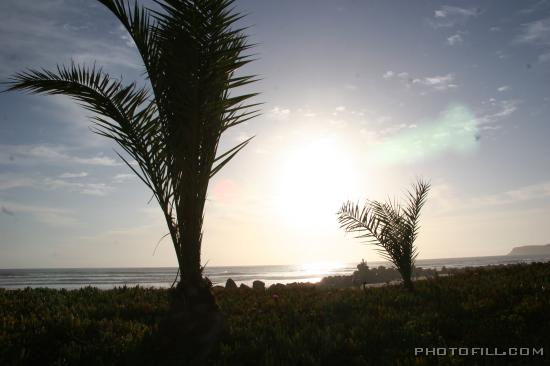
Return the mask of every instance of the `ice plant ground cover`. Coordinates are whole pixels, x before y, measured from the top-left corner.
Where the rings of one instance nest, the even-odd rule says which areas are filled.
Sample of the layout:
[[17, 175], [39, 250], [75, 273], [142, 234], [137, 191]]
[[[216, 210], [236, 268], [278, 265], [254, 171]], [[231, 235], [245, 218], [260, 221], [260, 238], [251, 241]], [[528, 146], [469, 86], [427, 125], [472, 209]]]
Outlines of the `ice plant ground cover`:
[[[328, 289], [309, 284], [273, 286], [265, 291], [215, 289], [217, 300], [227, 320], [223, 341], [208, 363], [214, 365], [256, 365], [298, 364], [302, 365], [427, 364], [468, 365], [473, 363], [496, 364], [503, 358], [483, 356], [460, 357], [450, 355], [437, 357], [414, 354], [415, 348], [444, 347], [485, 347], [502, 349], [512, 347], [544, 348], [544, 355], [507, 358], [508, 364], [540, 364], [548, 361], [550, 320], [550, 262], [474, 269], [455, 275], [416, 282], [416, 293], [407, 293], [400, 285], [368, 289]], [[159, 351], [162, 338], [162, 320], [169, 307], [169, 291], [162, 289], [137, 288], [102, 290], [91, 288], [71, 291], [47, 289], [0, 290], [0, 365], [62, 364], [71, 365], [170, 364], [169, 355]]]

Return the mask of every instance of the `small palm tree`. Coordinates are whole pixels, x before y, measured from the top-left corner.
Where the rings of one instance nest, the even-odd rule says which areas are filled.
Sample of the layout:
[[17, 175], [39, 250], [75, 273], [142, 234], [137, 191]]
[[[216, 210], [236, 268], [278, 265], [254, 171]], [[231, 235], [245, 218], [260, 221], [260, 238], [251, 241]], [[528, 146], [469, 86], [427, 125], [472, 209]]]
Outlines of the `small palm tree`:
[[414, 185], [412, 190], [407, 192], [406, 200], [408, 205], [404, 208], [395, 200], [389, 200], [384, 203], [368, 200], [362, 209], [356, 204], [349, 201], [344, 204], [337, 213], [340, 225], [347, 232], [358, 233], [357, 238], [365, 238], [370, 243], [379, 247], [380, 254], [395, 265], [402, 277], [405, 288], [412, 291], [414, 287], [411, 279], [418, 251], [414, 243], [419, 231], [419, 221], [420, 211], [426, 201], [428, 192], [430, 188], [430, 183], [420, 179]]
[[202, 227], [205, 201], [209, 182], [251, 139], [246, 140], [225, 152], [217, 154], [220, 137], [228, 129], [254, 117], [258, 113], [246, 101], [257, 94], [231, 95], [232, 90], [256, 81], [254, 76], [236, 76], [235, 71], [252, 60], [244, 52], [249, 49], [243, 30], [234, 26], [241, 16], [232, 10], [233, 0], [154, 0], [160, 8], [154, 10], [123, 0], [98, 0], [115, 15], [132, 37], [142, 58], [150, 87], [138, 87], [135, 83], [125, 84], [120, 80], [111, 77], [99, 68], [81, 65], [59, 66], [54, 71], [32, 70], [16, 74], [8, 83], [8, 90], [20, 90], [42, 94], [61, 94], [69, 96], [94, 113], [94, 132], [114, 140], [131, 158], [120, 157], [152, 192], [163, 213], [178, 261], [180, 278], [178, 285], [188, 304], [200, 293], [204, 299], [208, 286], [202, 275], [201, 258]]

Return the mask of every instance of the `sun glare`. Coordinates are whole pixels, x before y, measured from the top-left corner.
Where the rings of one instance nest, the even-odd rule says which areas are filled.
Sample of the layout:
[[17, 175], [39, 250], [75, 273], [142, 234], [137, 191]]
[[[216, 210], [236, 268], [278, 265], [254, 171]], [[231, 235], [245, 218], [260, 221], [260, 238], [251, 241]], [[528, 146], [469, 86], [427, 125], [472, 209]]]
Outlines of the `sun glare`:
[[334, 271], [340, 270], [344, 267], [342, 263], [336, 262], [314, 262], [310, 263], [306, 263], [301, 265], [301, 270], [305, 273], [309, 275], [325, 275]]
[[324, 225], [328, 221], [335, 222], [335, 214], [342, 202], [350, 198], [356, 192], [355, 185], [357, 181], [357, 176], [353, 168], [352, 156], [336, 139], [327, 137], [315, 140], [290, 150], [283, 162], [279, 178], [279, 192], [277, 203], [282, 214], [292, 223], [315, 226]]

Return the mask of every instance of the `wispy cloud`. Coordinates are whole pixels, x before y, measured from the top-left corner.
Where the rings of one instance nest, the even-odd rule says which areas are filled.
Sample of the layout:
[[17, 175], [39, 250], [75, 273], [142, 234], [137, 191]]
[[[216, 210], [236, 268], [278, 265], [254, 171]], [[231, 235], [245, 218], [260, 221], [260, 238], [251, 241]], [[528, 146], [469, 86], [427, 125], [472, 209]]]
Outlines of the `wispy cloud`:
[[514, 42], [516, 44], [528, 44], [543, 50], [539, 55], [537, 60], [541, 63], [550, 61], [550, 17], [546, 17], [523, 25], [521, 33], [515, 37]]
[[0, 145], [0, 164], [27, 164], [42, 163], [46, 162], [56, 164], [78, 164], [87, 165], [110, 166], [117, 166], [121, 164], [113, 159], [104, 155], [100, 154], [90, 157], [83, 157], [72, 155], [69, 148], [63, 146], [41, 145]]
[[[24, 176], [12, 173], [0, 173], [0, 191], [24, 187], [27, 187], [40, 190], [63, 190], [66, 192], [75, 192], [86, 195], [104, 196], [112, 192], [115, 188], [109, 184], [98, 182], [86, 182], [81, 179], [88, 176], [88, 173], [83, 172], [81, 173], [65, 173], [55, 178], [49, 177], [45, 178]], [[121, 174], [116, 176], [112, 183], [119, 183], [123, 181], [125, 175]]]
[[503, 100], [499, 101], [493, 98], [484, 104], [486, 105], [485, 109], [479, 112], [477, 120], [479, 124], [494, 124], [508, 117], [518, 110], [520, 102], [519, 100]]
[[513, 205], [535, 200], [541, 200], [550, 198], [550, 181], [547, 181], [523, 186], [497, 193], [480, 195], [473, 197], [467, 197], [461, 196], [451, 185], [442, 183], [434, 185], [431, 193], [432, 197], [430, 203], [436, 214], [457, 214], [465, 212], [473, 212], [485, 209], [492, 209], [496, 206]]
[[479, 15], [481, 11], [477, 8], [465, 8], [454, 6], [444, 5], [434, 11], [433, 18], [428, 22], [435, 28], [448, 28], [453, 27], [458, 25], [462, 25], [470, 19]]
[[458, 86], [454, 82], [455, 78], [454, 75], [449, 73], [450, 74], [427, 77], [417, 79], [413, 79], [413, 84], [419, 84], [431, 87], [436, 90], [446, 90], [450, 88], [454, 88]]
[[499, 87], [497, 89], [498, 92], [502, 92], [509, 91], [511, 89], [510, 86], [506, 85]]
[[[91, 63], [95, 61], [114, 70], [131, 69], [137, 70], [142, 68], [140, 59], [135, 49], [125, 46], [130, 41], [122, 38], [124, 34], [119, 31], [117, 37], [113, 38], [103, 23], [95, 21], [88, 14], [93, 13], [93, 7], [85, 2], [54, 0], [43, 0], [39, 2], [31, 2], [12, 0], [3, 0], [0, 4], [0, 17], [0, 47], [3, 51], [0, 55], [0, 78], [21, 70], [22, 64], [30, 67], [43, 66], [50, 67], [59, 62], [65, 62], [70, 59], [80, 62], [86, 62]], [[47, 11], [55, 11], [61, 19], [66, 19], [65, 24], [43, 16]], [[81, 11], [83, 6], [89, 6], [86, 12]], [[113, 27], [112, 31], [117, 32], [117, 28]]]
[[519, 11], [519, 14], [526, 15], [527, 15], [531, 14], [537, 11], [543, 10], [544, 9], [540, 9], [542, 5], [548, 4], [548, 0], [540, 0], [532, 5]]
[[524, 186], [495, 195], [490, 195], [478, 198], [479, 202], [489, 205], [497, 205], [510, 204], [527, 201], [529, 200], [542, 199], [550, 197], [550, 182], [544, 182], [535, 184]]
[[61, 227], [72, 226], [78, 222], [74, 216], [74, 211], [65, 209], [15, 203], [15, 202], [0, 201], [1, 211], [5, 214], [15, 217], [19, 217], [22, 215], [31, 217], [37, 221], [55, 227]]
[[137, 178], [135, 174], [127, 174], [121, 173], [123, 174], [118, 174], [113, 177], [113, 182], [118, 184], [123, 183], [132, 179]]
[[545, 18], [541, 19], [528, 23], [524, 24], [522, 28], [522, 32], [515, 38], [515, 42], [520, 43], [526, 43], [540, 45], [550, 45], [550, 17]]
[[62, 174], [58, 177], [63, 179], [80, 178], [87, 177], [89, 174], [86, 172], [84, 172], [76, 173], [67, 172]]
[[26, 187], [33, 185], [33, 180], [29, 178], [20, 176], [12, 173], [0, 173], [0, 190], [6, 190], [15, 188]]
[[442, 91], [459, 87], [455, 82], [455, 77], [453, 73], [449, 73], [444, 75], [438, 75], [422, 77], [415, 77], [411, 76], [408, 72], [401, 72], [387, 71], [383, 76], [384, 79], [389, 80], [394, 79], [398, 80], [404, 84], [409, 87], [416, 85], [427, 87], [437, 91]]
[[90, 183], [74, 182], [70, 182], [60, 179], [45, 178], [43, 181], [42, 185], [47, 188], [52, 190], [56, 190], [61, 189], [65, 191], [72, 192], [77, 192], [85, 195], [100, 196], [105, 196], [111, 192], [112, 192], [114, 188], [104, 183]]

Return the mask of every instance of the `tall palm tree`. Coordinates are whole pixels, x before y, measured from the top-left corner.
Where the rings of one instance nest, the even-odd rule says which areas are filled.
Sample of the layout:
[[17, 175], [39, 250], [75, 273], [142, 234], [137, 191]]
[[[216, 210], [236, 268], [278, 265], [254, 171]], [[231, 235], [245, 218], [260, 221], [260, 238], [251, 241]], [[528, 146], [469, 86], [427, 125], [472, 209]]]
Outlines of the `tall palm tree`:
[[360, 209], [358, 204], [349, 201], [343, 204], [337, 214], [340, 225], [347, 232], [357, 233], [357, 238], [367, 239], [367, 242], [376, 245], [380, 254], [386, 259], [395, 265], [402, 277], [404, 286], [409, 290], [413, 291], [414, 287], [411, 278], [418, 252], [417, 248], [414, 243], [418, 235], [420, 211], [426, 201], [430, 186], [429, 182], [419, 179], [413, 186], [412, 190], [408, 191], [406, 197], [407, 204], [404, 208], [394, 199], [384, 203], [367, 200], [364, 207]]
[[97, 0], [114, 14], [130, 34], [142, 58], [150, 87], [139, 87], [134, 83], [126, 84], [110, 76], [97, 67], [81, 65], [59, 66], [54, 71], [40, 70], [29, 70], [14, 75], [8, 83], [8, 90], [23, 90], [31, 93], [68, 95], [96, 115], [93, 119], [94, 132], [113, 140], [129, 155], [120, 157], [152, 192], [162, 210], [175, 251], [179, 266], [180, 280], [177, 286], [189, 295], [207, 287], [202, 275], [201, 248], [204, 207], [209, 181], [217, 173], [243, 148], [249, 143], [249, 139], [220, 154], [217, 151], [221, 135], [230, 128], [254, 117], [259, 113], [248, 100], [257, 94], [232, 95], [232, 90], [255, 81], [255, 76], [236, 76], [235, 71], [252, 60], [245, 53], [251, 46], [247, 43], [243, 28], [238, 28], [235, 23], [243, 17], [232, 9], [233, 0], [154, 0], [158, 8], [152, 9], [124, 0]]

